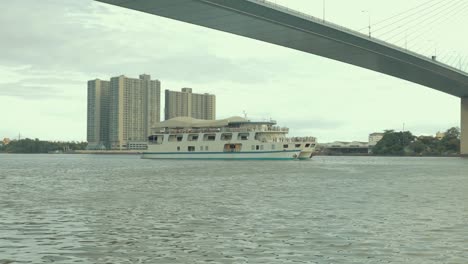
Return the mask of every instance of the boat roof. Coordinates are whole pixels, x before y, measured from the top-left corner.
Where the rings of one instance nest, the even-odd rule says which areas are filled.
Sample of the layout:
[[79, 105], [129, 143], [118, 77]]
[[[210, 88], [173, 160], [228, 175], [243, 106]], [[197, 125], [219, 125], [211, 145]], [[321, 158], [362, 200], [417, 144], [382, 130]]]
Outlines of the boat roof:
[[205, 120], [197, 119], [190, 117], [178, 117], [167, 120], [156, 124], [153, 128], [212, 128], [223, 127], [227, 126], [232, 123], [249, 123], [250, 121], [244, 118], [237, 116], [219, 120]]

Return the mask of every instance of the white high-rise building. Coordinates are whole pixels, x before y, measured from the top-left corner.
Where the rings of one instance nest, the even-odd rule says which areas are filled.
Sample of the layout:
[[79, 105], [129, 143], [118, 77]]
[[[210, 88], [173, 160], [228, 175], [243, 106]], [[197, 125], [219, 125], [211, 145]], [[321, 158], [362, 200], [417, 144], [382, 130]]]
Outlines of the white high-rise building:
[[160, 121], [160, 81], [151, 79], [149, 75], [140, 75], [139, 79], [128, 78], [122, 75], [122, 76], [111, 78], [110, 85], [110, 92], [111, 96], [110, 103], [110, 143], [111, 149], [138, 149], [142, 147], [147, 140], [148, 135], [151, 133], [151, 129], [156, 123]]
[[[100, 149], [104, 146], [108, 149], [145, 149], [147, 138], [151, 132], [151, 128], [160, 120], [160, 90], [161, 84], [159, 80], [151, 80], [151, 76], [143, 74], [138, 79], [121, 76], [111, 78], [110, 82], [97, 80], [88, 82], [88, 149]], [[95, 144], [96, 140], [99, 144]]]
[[202, 94], [198, 94], [192, 93], [192, 88], [182, 88], [181, 92], [165, 90], [165, 120], [167, 120], [176, 117], [190, 117], [198, 119], [211, 120], [216, 120], [216, 96], [208, 93]]
[[88, 81], [87, 123], [87, 133], [88, 149], [104, 149], [108, 147], [109, 135], [109, 91], [110, 85], [109, 81], [105, 81], [97, 79]]

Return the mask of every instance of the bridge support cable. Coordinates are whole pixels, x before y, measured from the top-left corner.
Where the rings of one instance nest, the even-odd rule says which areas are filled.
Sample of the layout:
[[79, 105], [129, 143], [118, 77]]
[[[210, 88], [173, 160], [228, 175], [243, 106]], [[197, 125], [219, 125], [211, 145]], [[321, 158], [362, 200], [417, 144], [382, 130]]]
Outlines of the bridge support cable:
[[[455, 8], [450, 11], [446, 13], [444, 17], [441, 16], [431, 21], [430, 21], [424, 25], [424, 29], [422, 30], [415, 28], [409, 32], [407, 40], [410, 42], [412, 42], [419, 38], [419, 37], [423, 36], [429, 32], [432, 32], [437, 28], [449, 21], [458, 18], [459, 14], [468, 9], [468, 2], [465, 2], [460, 5], [456, 6]], [[396, 43], [400, 42], [405, 39], [405, 37], [395, 40], [395, 44]], [[434, 25], [435, 22], [440, 22], [438, 23]]]
[[466, 67], [466, 61], [467, 57], [466, 56], [462, 56], [462, 57], [459, 62], [459, 68], [461, 71], [465, 71]]
[[[427, 27], [435, 21], [441, 18], [445, 18], [452, 13], [457, 11], [460, 7], [466, 4], [465, 0], [457, 0], [444, 8], [440, 9], [434, 14], [431, 13], [430, 16], [421, 16], [406, 24], [404, 28], [409, 28], [410, 34], [420, 31], [422, 26], [422, 28]], [[389, 36], [390, 37], [383, 38], [383, 36], [388, 35], [389, 31], [385, 33], [380, 35], [379, 34], [379, 38], [386, 40], [384, 41], [389, 41], [401, 35], [406, 33], [406, 31], [396, 33]], [[400, 29], [404, 26], [401, 26], [397, 29]]]
[[[465, 69], [464, 64], [460, 61], [461, 55], [455, 56], [450, 55], [447, 53], [453, 52], [451, 50], [438, 48], [435, 43], [430, 43], [426, 42], [422, 43], [416, 41], [424, 37], [429, 37], [432, 39], [444, 39], [444, 37], [437, 37], [444, 33], [440, 31], [441, 27], [448, 24], [447, 22], [452, 22], [466, 19], [465, 12], [468, 8], [468, 2], [462, 1], [455, 1], [439, 10], [435, 13], [431, 13], [432, 16], [415, 19], [412, 25], [407, 25], [405, 29], [401, 30], [402, 25], [398, 29], [394, 29], [394, 31], [401, 31], [389, 37], [384, 39], [384, 41], [392, 43], [398, 46], [403, 47], [407, 50], [411, 50], [429, 57], [436, 56], [438, 61], [463, 71]], [[377, 34], [377, 38], [381, 38], [381, 36]], [[430, 36], [427, 34], [432, 33]]]
[[[392, 23], [392, 20], [408, 13], [414, 11], [417, 13], [421, 11], [419, 9], [426, 6], [427, 5], [432, 3], [432, 4], [436, 1], [438, 2], [435, 4], [438, 4], [444, 1], [445, 0], [431, 0], [405, 11], [395, 15], [386, 19], [381, 20], [374, 23], [373, 22], [371, 26], [375, 28], [376, 27], [379, 25], [384, 24], [387, 22]], [[359, 32], [364, 30], [368, 30], [368, 26], [367, 26], [357, 30], [355, 30]]]
[[[449, 4], [451, 2], [447, 2], [447, 0], [441, 0], [431, 5], [419, 10], [415, 10], [415, 12], [410, 13], [405, 16], [394, 21], [388, 21], [391, 22], [387, 24], [379, 27], [375, 25], [378, 23], [372, 25], [374, 29], [372, 33], [377, 33], [385, 29], [389, 29], [389, 31], [399, 28], [398, 24], [403, 23], [401, 24], [407, 23], [406, 20], [410, 19], [410, 20], [415, 18], [413, 17], [421, 18], [419, 17], [429, 15], [437, 10], [437, 8], [445, 6]], [[384, 31], [385, 32], [380, 34], [385, 35], [387, 31]], [[455, 0], [448, 0], [451, 1], [457, 1]]]
[[[456, 10], [447, 14], [448, 16], [443, 19], [441, 17], [428, 23], [427, 24], [426, 28], [423, 30], [414, 30], [410, 36], [409, 34], [408, 41], [409, 41], [413, 42], [421, 37], [422, 37], [432, 32], [438, 32], [434, 30], [440, 28], [440, 26], [446, 25], [447, 22], [452, 21], [457, 21], [461, 18], [465, 19], [465, 17], [459, 17], [459, 15], [464, 13], [464, 11], [468, 10], [468, 2], [466, 2]], [[431, 34], [431, 38], [435, 36], [435, 34]], [[399, 41], [403, 40], [403, 38], [400, 38]]]
[[461, 68], [462, 71], [466, 71], [468, 68], [468, 56], [465, 55], [463, 61], [462, 59]]
[[439, 5], [430, 6], [433, 8], [429, 9], [424, 9], [424, 11], [418, 12], [405, 17], [398, 20], [385, 27], [386, 30], [380, 33], [381, 29], [374, 30], [373, 32], [380, 38], [386, 36], [395, 32], [400, 32], [411, 25], [421, 20], [431, 17], [436, 13], [440, 12], [440, 10], [445, 8], [449, 8], [463, 0], [443, 0]]
[[[452, 55], [455, 51], [452, 49], [445, 48], [435, 41], [422, 41], [421, 37], [425, 37], [427, 39], [443, 39], [442, 35], [443, 33], [440, 28], [443, 23], [449, 22], [454, 23], [467, 19], [463, 17], [458, 17], [455, 15], [448, 19], [443, 22], [437, 24], [433, 26], [430, 30], [425, 30], [424, 34], [420, 34], [416, 37], [412, 38], [405, 38], [405, 42], [410, 43], [407, 47], [407, 49], [417, 53], [429, 56], [437, 56], [437, 60], [443, 62], [452, 57]], [[463, 9], [464, 10], [468, 10], [468, 5]], [[399, 40], [402, 41], [402, 39]]]
[[[401, 47], [410, 52], [414, 52], [435, 59], [439, 62], [443, 63], [463, 71], [468, 67], [465, 57], [461, 55], [454, 56], [448, 54], [453, 51], [442, 47], [442, 45], [438, 46], [437, 41], [440, 45], [446, 39], [444, 29], [451, 25], [448, 23], [461, 25], [468, 23], [468, 18], [467, 14], [468, 6], [468, 1], [464, 0], [430, 0], [409, 9], [405, 11], [369, 25], [373, 28], [372, 32], [373, 38]], [[368, 30], [370, 26], [366, 26], [357, 31]], [[422, 39], [432, 39], [427, 41], [422, 41]]]
[[[453, 24], [462, 25], [468, 22], [467, 17], [462, 15], [468, 10], [468, 3], [456, 13], [451, 16], [447, 19], [437, 24], [413, 38], [411, 40], [412, 43], [424, 36], [433, 38], [441, 34], [442, 32], [434, 30], [437, 29], [449, 21]], [[450, 54], [456, 52], [449, 49], [442, 49], [437, 53], [437, 58], [442, 61], [446, 61], [447, 57], [451, 57]], [[412, 44], [410, 48], [418, 53], [420, 49], [415, 49], [416, 45]], [[426, 50], [434, 49], [434, 46], [429, 46]], [[423, 47], [428, 47], [427, 42]], [[428, 36], [427, 33], [432, 33]]]
[[459, 68], [455, 66], [459, 61], [461, 57], [460, 56], [459, 54], [453, 54], [453, 53], [450, 55], [445, 57], [445, 59], [443, 60], [446, 64], [451, 66], [455, 68]]
[[441, 59], [443, 58], [445, 63], [447, 63], [449, 65], [455, 65], [453, 64], [459, 62], [460, 54], [457, 54], [453, 51], [452, 51], [448, 53], [446, 52], [445, 54]]

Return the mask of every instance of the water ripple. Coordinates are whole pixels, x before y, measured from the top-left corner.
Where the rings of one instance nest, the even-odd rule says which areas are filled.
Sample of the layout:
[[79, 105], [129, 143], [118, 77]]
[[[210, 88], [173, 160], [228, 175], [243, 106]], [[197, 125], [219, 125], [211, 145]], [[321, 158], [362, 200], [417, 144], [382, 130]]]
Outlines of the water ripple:
[[38, 155], [0, 155], [0, 264], [19, 263], [426, 263], [465, 263], [468, 258], [468, 232], [466, 203], [468, 199], [468, 160], [437, 158], [350, 158], [318, 157], [309, 162], [207, 162], [142, 160], [134, 156]]

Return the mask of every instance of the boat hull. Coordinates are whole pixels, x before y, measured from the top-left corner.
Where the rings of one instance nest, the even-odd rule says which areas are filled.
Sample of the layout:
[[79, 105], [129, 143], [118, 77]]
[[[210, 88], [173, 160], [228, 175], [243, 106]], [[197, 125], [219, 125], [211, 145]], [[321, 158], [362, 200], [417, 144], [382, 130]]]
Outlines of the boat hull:
[[309, 160], [311, 159], [313, 154], [313, 150], [303, 150], [303, 152], [302, 150], [298, 156], [298, 159], [301, 160]]
[[301, 151], [299, 150], [295, 150], [293, 151], [276, 151], [254, 152], [168, 152], [164, 153], [152, 152], [145, 152], [141, 155], [143, 159], [183, 159], [206, 160], [293, 160], [298, 159]]

